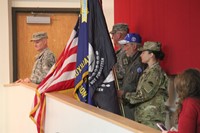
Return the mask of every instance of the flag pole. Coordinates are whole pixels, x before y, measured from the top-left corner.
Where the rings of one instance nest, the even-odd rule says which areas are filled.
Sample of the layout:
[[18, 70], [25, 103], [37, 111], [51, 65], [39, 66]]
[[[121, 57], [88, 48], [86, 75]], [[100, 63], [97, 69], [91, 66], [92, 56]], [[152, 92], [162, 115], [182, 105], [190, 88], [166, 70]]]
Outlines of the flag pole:
[[[115, 82], [115, 84], [117, 88], [117, 90], [120, 90], [119, 85], [117, 78], [116, 72], [114, 66], [113, 69], [112, 69], [114, 74]], [[123, 117], [125, 117], [125, 114], [123, 105], [120, 99], [118, 100], [119, 102], [120, 110], [122, 114]]]

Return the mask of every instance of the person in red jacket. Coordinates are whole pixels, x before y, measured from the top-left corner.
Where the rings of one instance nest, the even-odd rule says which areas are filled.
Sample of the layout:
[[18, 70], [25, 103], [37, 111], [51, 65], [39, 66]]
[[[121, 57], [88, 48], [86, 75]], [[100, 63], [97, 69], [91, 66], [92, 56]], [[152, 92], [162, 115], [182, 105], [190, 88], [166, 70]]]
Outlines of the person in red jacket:
[[177, 92], [179, 98], [177, 111], [178, 119], [178, 131], [162, 131], [162, 133], [200, 133], [200, 71], [196, 69], [187, 69], [182, 73], [178, 75], [175, 79], [175, 88]]

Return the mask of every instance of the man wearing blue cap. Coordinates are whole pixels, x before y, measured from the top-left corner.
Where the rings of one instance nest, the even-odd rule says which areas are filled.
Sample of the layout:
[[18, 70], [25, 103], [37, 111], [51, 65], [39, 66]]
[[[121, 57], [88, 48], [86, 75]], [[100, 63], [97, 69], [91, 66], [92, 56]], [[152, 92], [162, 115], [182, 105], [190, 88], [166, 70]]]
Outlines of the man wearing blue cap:
[[[139, 34], [133, 33], [128, 33], [124, 39], [119, 41], [118, 43], [122, 45], [123, 45], [123, 49], [126, 54], [125, 56], [127, 56], [127, 62], [125, 62], [123, 63], [125, 68], [125, 75], [122, 79], [118, 78], [120, 91], [121, 90], [124, 90], [124, 92], [135, 92], [139, 79], [142, 74], [143, 70], [145, 69], [145, 65], [141, 62], [140, 54], [142, 53], [137, 50], [140, 46], [141, 48], [141, 37]], [[130, 106], [132, 105], [124, 105], [123, 104], [125, 117], [130, 119], [134, 120], [134, 111], [133, 107]]]

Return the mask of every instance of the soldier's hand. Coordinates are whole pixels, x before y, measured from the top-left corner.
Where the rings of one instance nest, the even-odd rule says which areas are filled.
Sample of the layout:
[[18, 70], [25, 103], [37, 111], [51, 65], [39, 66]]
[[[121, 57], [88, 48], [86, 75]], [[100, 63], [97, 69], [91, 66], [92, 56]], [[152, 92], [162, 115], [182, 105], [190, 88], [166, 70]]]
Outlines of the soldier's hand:
[[23, 82], [28, 83], [30, 83], [31, 82], [29, 78], [25, 78], [23, 81]]
[[117, 90], [117, 96], [120, 98], [122, 98], [122, 96], [124, 92], [124, 90]]

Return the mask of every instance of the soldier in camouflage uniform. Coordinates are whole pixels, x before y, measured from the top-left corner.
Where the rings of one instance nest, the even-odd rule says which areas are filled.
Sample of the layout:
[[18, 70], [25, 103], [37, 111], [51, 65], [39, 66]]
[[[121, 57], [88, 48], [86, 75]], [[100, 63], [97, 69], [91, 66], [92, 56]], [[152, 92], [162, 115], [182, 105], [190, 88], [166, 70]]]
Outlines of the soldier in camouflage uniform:
[[33, 34], [31, 41], [35, 42], [34, 43], [35, 48], [39, 53], [36, 57], [35, 61], [30, 78], [20, 79], [17, 81], [16, 81], [17, 83], [21, 82], [25, 82], [27, 83], [32, 82], [38, 84], [40, 83], [47, 74], [55, 62], [55, 57], [53, 53], [49, 50], [47, 43], [47, 39], [48, 37], [46, 32], [38, 32]]
[[[110, 31], [111, 36], [112, 34], [112, 38], [114, 45], [114, 47], [116, 52], [117, 62], [114, 67], [114, 71], [116, 75], [117, 80], [114, 81], [118, 84], [118, 89], [119, 89], [121, 85], [122, 87], [122, 80], [125, 74], [125, 68], [128, 64], [128, 59], [123, 49], [123, 45], [119, 44], [119, 41], [124, 39], [126, 35], [129, 31], [129, 28], [127, 24], [123, 23], [118, 23], [113, 26], [112, 31]], [[122, 113], [121, 111], [122, 115], [125, 115]]]
[[157, 122], [165, 123], [166, 115], [165, 103], [168, 97], [167, 89], [168, 79], [167, 75], [166, 74], [161, 68], [159, 64], [158, 60], [162, 60], [164, 58], [164, 54], [161, 50], [161, 44], [158, 42], [149, 42], [149, 41], [144, 43], [144, 44], [145, 45], [138, 50], [143, 51], [141, 55], [142, 62], [148, 64], [148, 66], [143, 73], [139, 80], [136, 92], [131, 93], [127, 92], [128, 93], [123, 93], [123, 91], [118, 91], [118, 96], [121, 97], [126, 102], [134, 106], [135, 110], [135, 121], [151, 127], [154, 128], [158, 129], [156, 125]]
[[117, 62], [115, 66], [116, 74], [117, 72], [117, 77], [118, 79], [122, 79], [125, 73], [125, 67], [128, 63], [128, 62], [125, 52], [123, 50], [123, 45], [120, 45], [118, 42], [123, 39], [124, 39], [124, 38], [129, 31], [129, 28], [127, 24], [121, 23], [119, 23], [114, 25], [111, 32], [109, 33], [112, 34], [112, 38], [114, 45], [115, 50], [116, 52]]
[[112, 34], [112, 38], [114, 45], [115, 50], [116, 52], [117, 62], [115, 66], [115, 69], [117, 77], [119, 84], [120, 87], [122, 84], [122, 80], [125, 74], [125, 68], [128, 64], [128, 59], [123, 49], [123, 45], [119, 44], [119, 41], [124, 39], [126, 35], [129, 31], [128, 25], [123, 23], [119, 23], [114, 25], [111, 32], [109, 33]]
[[[124, 75], [120, 80], [118, 76], [118, 78], [120, 90], [124, 90], [124, 92], [135, 92], [138, 82], [139, 79], [142, 74], [143, 70], [145, 69], [145, 65], [141, 62], [141, 60], [140, 56], [141, 52], [137, 50], [140, 46], [141, 48], [141, 37], [139, 34], [133, 33], [128, 33], [124, 39], [124, 40], [119, 41], [119, 45], [120, 44], [124, 46], [123, 49], [124, 50], [126, 54], [127, 60], [123, 60], [123, 64], [122, 64], [125, 69]], [[128, 118], [132, 120], [134, 120], [134, 108], [129, 104], [123, 104], [124, 113], [126, 118]]]
[[112, 38], [114, 45], [115, 51], [117, 52], [121, 51], [122, 47], [123, 46], [119, 44], [118, 41], [123, 40], [121, 39], [125, 39], [124, 38], [129, 31], [129, 28], [127, 24], [123, 23], [119, 23], [115, 24], [112, 28], [112, 31], [110, 31], [111, 36], [112, 34]]

